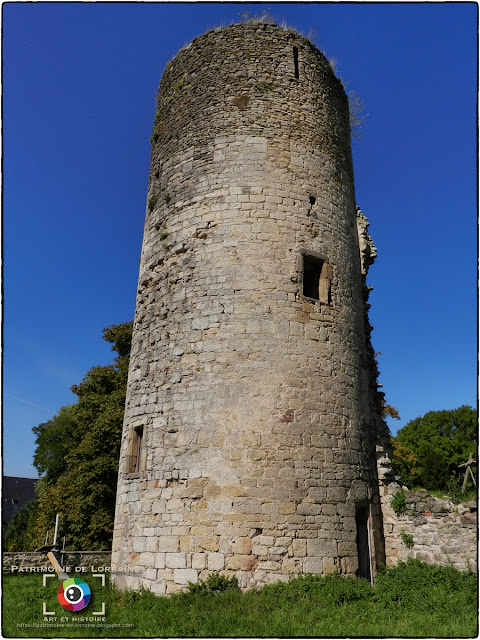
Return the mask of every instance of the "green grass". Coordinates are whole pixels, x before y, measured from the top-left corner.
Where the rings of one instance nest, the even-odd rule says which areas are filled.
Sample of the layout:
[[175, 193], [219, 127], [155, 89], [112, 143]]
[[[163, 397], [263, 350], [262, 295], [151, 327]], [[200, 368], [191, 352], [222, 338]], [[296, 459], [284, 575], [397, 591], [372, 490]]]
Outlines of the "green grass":
[[462, 493], [460, 489], [455, 491], [432, 490], [428, 492], [435, 497], [442, 500], [451, 500], [455, 504], [461, 503], [465, 503], [471, 501], [477, 501], [477, 492], [476, 488], [467, 488], [465, 492]]
[[[92, 588], [92, 600], [84, 611], [72, 614], [63, 610], [55, 597], [59, 582], [53, 578], [47, 579], [47, 587], [42, 587], [42, 574], [4, 575], [3, 606], [3, 635], [9, 637], [283, 637], [475, 637], [477, 633], [476, 577], [470, 573], [461, 573], [450, 567], [431, 566], [412, 560], [386, 572], [378, 578], [374, 589], [366, 581], [336, 576], [304, 576], [285, 583], [278, 583], [244, 593], [233, 587], [214, 593], [206, 587], [195, 592], [159, 597], [149, 592], [119, 592], [108, 584], [102, 588], [100, 579], [88, 575], [82, 576]], [[77, 622], [77, 626], [61, 627], [37, 626], [43, 624], [73, 624], [72, 615], [88, 617], [101, 609], [101, 602], [105, 602], [105, 622]], [[44, 621], [41, 609], [44, 601], [47, 611], [56, 611], [57, 620], [50, 623]]]

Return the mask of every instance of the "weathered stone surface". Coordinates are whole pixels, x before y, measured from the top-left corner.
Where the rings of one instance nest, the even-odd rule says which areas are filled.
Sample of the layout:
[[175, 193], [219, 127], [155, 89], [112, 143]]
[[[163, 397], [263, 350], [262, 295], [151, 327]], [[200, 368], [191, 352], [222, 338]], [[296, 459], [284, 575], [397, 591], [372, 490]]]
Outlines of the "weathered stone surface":
[[270, 24], [240, 24], [208, 32], [180, 51], [165, 70], [160, 84], [152, 141], [151, 163], [119, 473], [114, 540], [113, 576], [134, 571], [137, 561], [131, 553], [142, 554], [146, 571], [157, 568], [156, 582], [145, 576], [143, 585], [170, 593], [184, 586], [193, 572], [228, 571], [240, 575], [245, 588], [302, 572], [357, 571], [356, 512], [368, 504], [373, 568], [384, 560], [375, 454], [378, 437], [384, 430], [367, 314], [365, 274], [376, 253], [365, 218], [355, 205], [347, 96], [324, 56], [305, 37]]
[[[390, 505], [394, 495], [401, 489], [398, 485], [387, 481], [385, 487], [386, 491], [382, 492], [382, 506], [387, 566], [393, 566], [400, 560], [405, 561], [408, 557], [417, 558], [422, 561], [446, 566], [451, 565], [462, 571], [470, 570], [477, 573], [477, 537], [476, 514], [465, 505], [455, 506], [447, 500], [440, 500], [424, 491], [410, 492], [406, 489], [407, 510], [405, 514], [397, 516]], [[413, 546], [409, 547], [404, 540], [404, 534], [412, 535]]]

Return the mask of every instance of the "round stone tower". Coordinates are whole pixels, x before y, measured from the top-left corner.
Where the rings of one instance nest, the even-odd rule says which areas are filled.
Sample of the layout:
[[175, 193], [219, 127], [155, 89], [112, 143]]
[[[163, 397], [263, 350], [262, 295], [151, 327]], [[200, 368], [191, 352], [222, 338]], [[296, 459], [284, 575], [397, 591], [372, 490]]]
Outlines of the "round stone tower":
[[121, 587], [145, 586], [158, 593], [169, 593], [216, 572], [237, 576], [242, 588], [298, 574], [337, 572], [372, 577], [383, 553], [375, 453], [379, 414], [366, 309], [364, 274], [375, 253], [364, 218], [355, 205], [347, 96], [322, 53], [296, 32], [264, 24], [238, 24], [206, 33], [181, 50], [165, 70], [160, 84], [152, 140], [151, 166], [120, 465], [112, 561], [114, 580]]

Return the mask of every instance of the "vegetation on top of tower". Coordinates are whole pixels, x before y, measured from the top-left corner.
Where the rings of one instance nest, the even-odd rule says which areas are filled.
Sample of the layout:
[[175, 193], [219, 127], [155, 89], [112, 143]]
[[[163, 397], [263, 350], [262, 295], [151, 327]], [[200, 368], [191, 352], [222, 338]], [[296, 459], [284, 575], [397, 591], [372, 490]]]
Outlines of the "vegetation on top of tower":
[[360, 139], [363, 137], [361, 131], [366, 119], [369, 114], [365, 112], [365, 103], [358, 95], [356, 91], [352, 88], [347, 94], [349, 104], [350, 126], [351, 137], [354, 139]]
[[245, 11], [238, 11], [240, 21], [249, 24], [266, 24], [264, 23], [277, 24], [269, 9], [267, 10], [262, 10], [261, 14], [256, 13], [252, 14], [249, 10]]

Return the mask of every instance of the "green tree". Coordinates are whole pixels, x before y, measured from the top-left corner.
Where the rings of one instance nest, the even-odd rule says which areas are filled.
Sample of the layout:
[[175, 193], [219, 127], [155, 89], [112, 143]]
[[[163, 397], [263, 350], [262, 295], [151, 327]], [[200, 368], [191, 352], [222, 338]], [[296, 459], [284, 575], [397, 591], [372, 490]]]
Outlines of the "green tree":
[[432, 411], [411, 421], [401, 429], [392, 440], [394, 449], [393, 463], [403, 483], [410, 487], [421, 486], [428, 490], [446, 490], [453, 477], [459, 480], [462, 474], [457, 465], [466, 461], [470, 452], [475, 452], [477, 444], [477, 412], [471, 407], [465, 405], [453, 410]]
[[67, 548], [99, 550], [109, 548], [112, 539], [119, 454], [123, 420], [132, 328], [132, 323], [108, 326], [103, 332], [104, 339], [112, 344], [112, 350], [118, 354], [111, 365], [94, 367], [88, 371], [81, 383], [70, 388], [78, 397], [77, 403], [60, 409], [55, 418], [32, 429], [37, 436], [34, 463], [39, 472], [43, 475], [37, 486], [38, 509], [34, 525], [30, 525], [28, 540], [33, 540], [35, 546], [43, 544], [46, 530], [52, 529], [56, 513], [60, 514], [61, 527], [60, 536], [65, 535]]
[[35, 497], [19, 509], [14, 515], [8, 524], [3, 527], [2, 536], [2, 546], [4, 551], [20, 551], [33, 548], [34, 543], [33, 534], [35, 523], [38, 516], [38, 500]]

